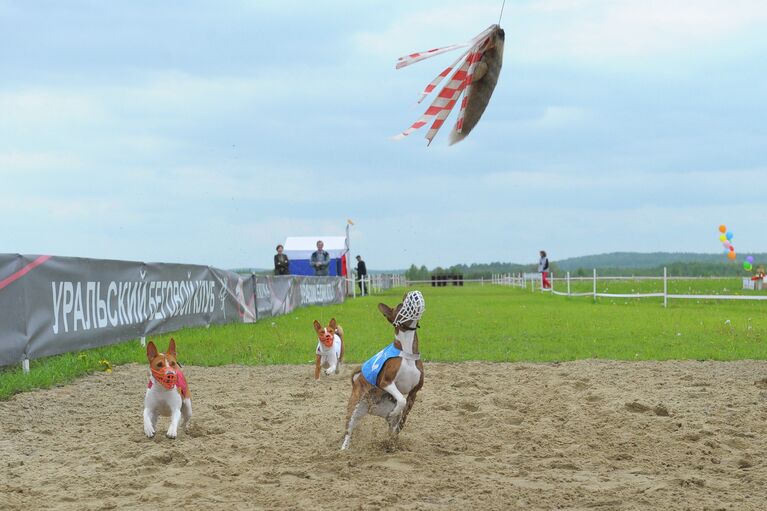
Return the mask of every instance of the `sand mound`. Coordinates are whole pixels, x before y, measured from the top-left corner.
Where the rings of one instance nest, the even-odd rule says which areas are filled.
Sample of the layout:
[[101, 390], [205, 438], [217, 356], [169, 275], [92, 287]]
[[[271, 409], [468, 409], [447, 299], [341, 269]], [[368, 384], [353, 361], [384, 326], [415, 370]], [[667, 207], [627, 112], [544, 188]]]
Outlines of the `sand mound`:
[[141, 418], [146, 367], [136, 365], [117, 367], [113, 373], [93, 375], [66, 387], [23, 394], [0, 404], [0, 509], [147, 509], [173, 505], [178, 509], [254, 509], [261, 508], [390, 509], [764, 509], [767, 498], [767, 401], [765, 362], [662, 362], [640, 363], [585, 361], [551, 365], [474, 363], [426, 365], [426, 383], [400, 437], [389, 438], [383, 419], [366, 417], [357, 431], [350, 452], [339, 452], [351, 370], [346, 366], [341, 375], [314, 383], [310, 366], [185, 368], [193, 394], [195, 419], [191, 430], [174, 441], [163, 436], [168, 420], [161, 419], [156, 439], [144, 438]]

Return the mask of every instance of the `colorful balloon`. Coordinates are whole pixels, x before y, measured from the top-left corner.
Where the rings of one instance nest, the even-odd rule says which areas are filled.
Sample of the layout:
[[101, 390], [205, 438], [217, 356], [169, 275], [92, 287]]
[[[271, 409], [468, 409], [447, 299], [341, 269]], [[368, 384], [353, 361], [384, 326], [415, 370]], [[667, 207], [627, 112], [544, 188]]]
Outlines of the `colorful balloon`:
[[727, 240], [726, 236], [723, 233], [719, 238], [721, 242], [726, 242]]
[[735, 250], [733, 245], [731, 243], [729, 246], [729, 250], [732, 252], [734, 252], [734, 250]]
[[723, 224], [719, 226], [719, 232], [724, 233], [725, 233], [727, 229], [725, 225]]
[[743, 264], [743, 266], [744, 270], [748, 271], [752, 271], [753, 267], [752, 264], [747, 261], [746, 260]]
[[754, 257], [752, 256], [747, 256], [746, 259], [747, 262], [753, 264], [754, 260]]
[[731, 232], [727, 232], [726, 235], [726, 239], [728, 240], [732, 240], [733, 236], [733, 233]]
[[[732, 250], [727, 254], [728, 259], [733, 260], [737, 259], [735, 258], [737, 257], [735, 252], [733, 251], [735, 250]], [[734, 247], [732, 248], [734, 249]]]

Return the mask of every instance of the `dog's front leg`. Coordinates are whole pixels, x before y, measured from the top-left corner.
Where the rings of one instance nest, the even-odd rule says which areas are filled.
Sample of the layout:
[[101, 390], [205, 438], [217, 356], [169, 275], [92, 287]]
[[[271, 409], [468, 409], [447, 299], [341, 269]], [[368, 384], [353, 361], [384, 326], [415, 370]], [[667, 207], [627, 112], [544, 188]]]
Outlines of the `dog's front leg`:
[[149, 408], [145, 406], [143, 414], [144, 424], [144, 430], [145, 434], [148, 438], [152, 438], [155, 434], [156, 414], [152, 413]]
[[393, 432], [399, 433], [404, 427], [406, 420], [411, 409], [416, 399], [417, 394], [422, 387], [423, 386], [424, 378], [422, 363], [419, 367], [421, 374], [419, 382], [410, 392], [407, 397], [407, 402], [402, 414], [398, 422], [394, 428]]
[[391, 383], [382, 389], [388, 393], [396, 400], [396, 404], [394, 408], [390, 413], [388, 417], [391, 418], [398, 418], [401, 414], [406, 405], [406, 399], [393, 382]]
[[170, 426], [166, 434], [167, 438], [174, 439], [178, 436], [177, 435], [178, 426], [181, 418], [181, 407], [176, 407], [178, 408], [174, 408], [171, 414], [171, 421]]

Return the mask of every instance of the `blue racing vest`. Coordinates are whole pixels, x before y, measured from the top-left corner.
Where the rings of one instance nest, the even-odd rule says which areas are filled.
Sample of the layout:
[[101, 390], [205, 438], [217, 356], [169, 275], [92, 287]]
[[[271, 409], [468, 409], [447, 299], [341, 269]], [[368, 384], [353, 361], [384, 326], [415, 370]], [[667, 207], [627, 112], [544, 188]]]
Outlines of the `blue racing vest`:
[[393, 342], [363, 364], [361, 370], [362, 374], [367, 381], [377, 387], [377, 381], [380, 371], [384, 364], [388, 359], [400, 356], [401, 350], [397, 349]]

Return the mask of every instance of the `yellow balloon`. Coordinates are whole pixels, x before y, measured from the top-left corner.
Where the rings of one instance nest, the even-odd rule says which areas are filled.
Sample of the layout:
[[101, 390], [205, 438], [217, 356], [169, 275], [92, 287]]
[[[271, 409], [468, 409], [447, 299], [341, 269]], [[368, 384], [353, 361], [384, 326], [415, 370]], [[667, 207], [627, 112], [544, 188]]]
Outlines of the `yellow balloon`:
[[727, 240], [726, 235], [722, 234], [724, 235], [721, 235], [719, 239], [720, 239], [721, 242], [726, 242]]

